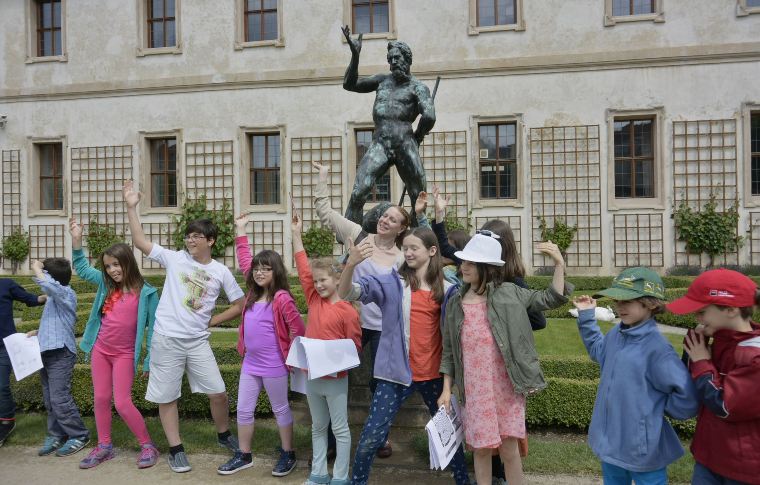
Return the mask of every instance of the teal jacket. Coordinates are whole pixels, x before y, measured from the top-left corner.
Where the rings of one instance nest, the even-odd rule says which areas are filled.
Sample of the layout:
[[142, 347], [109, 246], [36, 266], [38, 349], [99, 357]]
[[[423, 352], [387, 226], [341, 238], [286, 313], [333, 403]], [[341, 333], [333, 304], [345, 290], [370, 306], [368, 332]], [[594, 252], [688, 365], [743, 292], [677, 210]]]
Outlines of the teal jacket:
[[[96, 341], [100, 329], [102, 309], [108, 290], [103, 280], [102, 272], [90, 266], [82, 248], [73, 250], [73, 262], [76, 273], [81, 278], [99, 286], [93, 306], [82, 340], [79, 345], [80, 349], [89, 355]], [[145, 282], [140, 294], [138, 313], [138, 321], [135, 348], [135, 372], [138, 373], [138, 365], [142, 349], [142, 343], [146, 326], [147, 328], [147, 355], [143, 364], [142, 371], [149, 371], [150, 350], [155, 320], [155, 314], [159, 299], [158, 293], [156, 288]]]

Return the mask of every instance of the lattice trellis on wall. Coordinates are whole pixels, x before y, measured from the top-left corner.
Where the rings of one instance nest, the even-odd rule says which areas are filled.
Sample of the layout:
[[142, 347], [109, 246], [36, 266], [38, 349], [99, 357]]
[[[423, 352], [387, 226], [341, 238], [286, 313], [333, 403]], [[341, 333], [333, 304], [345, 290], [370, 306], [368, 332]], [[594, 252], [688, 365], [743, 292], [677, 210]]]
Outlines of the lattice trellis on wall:
[[[145, 235], [148, 240], [165, 248], [174, 249], [171, 239], [171, 234], [175, 231], [176, 225], [170, 222], [165, 222], [161, 223], [142, 223], [142, 225]], [[141, 256], [142, 262], [141, 264], [143, 269], [162, 269], [165, 267], [143, 255]]]
[[[312, 165], [311, 161], [316, 161], [323, 165], [331, 166], [328, 182], [328, 188], [331, 205], [333, 209], [343, 214], [342, 179], [342, 149], [340, 137], [308, 137], [291, 139], [291, 173], [293, 202], [303, 219], [303, 228], [305, 232], [314, 223], [320, 221], [314, 208], [313, 195], [318, 179], [318, 172]], [[336, 242], [333, 247], [333, 256], [339, 256], [342, 252], [342, 246]]]
[[613, 228], [615, 259], [615, 267], [624, 267], [639, 266], [658, 267], [664, 266], [663, 253], [663, 214], [614, 214]]
[[250, 242], [253, 256], [263, 250], [273, 250], [279, 254], [284, 258], [284, 222], [281, 220], [252, 220], [248, 227], [249, 244]]
[[[186, 198], [193, 201], [205, 195], [207, 207], [217, 211], [225, 209], [234, 215], [234, 191], [233, 160], [233, 141], [218, 141], [214, 142], [203, 142], [185, 143], [186, 151], [185, 163], [186, 167]], [[226, 248], [225, 256], [216, 258], [220, 262], [231, 268], [235, 266], [235, 249], [233, 244]]]
[[29, 257], [29, 269], [31, 269], [32, 262], [36, 260], [43, 260], [47, 258], [58, 257], [64, 257], [64, 224], [56, 225], [29, 225], [30, 250]]
[[[601, 205], [599, 138], [599, 125], [535, 128], [530, 132], [532, 202], [532, 240], [537, 241], [543, 240], [536, 215], [542, 215], [550, 228], [554, 226], [555, 217], [562, 217], [570, 226], [577, 225], [578, 229], [572, 243], [566, 252], [568, 266], [579, 267], [602, 266]], [[537, 251], [533, 246], [533, 266], [553, 265], [550, 258]]]
[[501, 220], [507, 222], [512, 230], [518, 253], [521, 257], [522, 231], [522, 216], [498, 216], [496, 217], [476, 217], [474, 230], [478, 230], [487, 222], [491, 220]]
[[[737, 179], [736, 120], [721, 120], [693, 121], [677, 121], [673, 123], [674, 168], [674, 200], [677, 208], [683, 201], [695, 211], [700, 211], [706, 203], [710, 202], [711, 194], [716, 195], [717, 211], [723, 211], [738, 201]], [[705, 255], [688, 254], [686, 242], [675, 239], [675, 256], [676, 264], [686, 264], [703, 266], [709, 263], [709, 257]], [[726, 263], [738, 264], [739, 260], [738, 252], [731, 252], [715, 258], [714, 264]]]
[[[432, 194], [434, 185], [438, 185], [443, 195], [453, 195], [446, 211], [454, 213], [446, 217], [455, 217], [463, 222], [468, 216], [468, 180], [466, 140], [466, 132], [431, 132], [425, 138], [420, 148], [420, 154], [426, 174], [428, 194]], [[408, 193], [404, 201], [404, 206], [411, 211], [412, 207]], [[434, 211], [433, 199], [429, 199], [428, 209]]]
[[[72, 214], [83, 227], [83, 248], [87, 246], [87, 236], [91, 222], [96, 220], [99, 225], [107, 224], [113, 228], [117, 236], [124, 237], [129, 244], [129, 224], [126, 213], [126, 206], [123, 201], [122, 188], [124, 180], [133, 178], [132, 146], [100, 146], [102, 147], [71, 148], [71, 178]], [[91, 255], [85, 250], [92, 264], [100, 255]]]
[[[10, 235], [13, 227], [21, 227], [21, 188], [20, 171], [21, 167], [20, 160], [20, 150], [10, 150], [2, 152], [2, 184], [3, 206], [3, 235]], [[12, 264], [10, 259], [3, 259], [3, 267], [6, 269], [12, 269]]]

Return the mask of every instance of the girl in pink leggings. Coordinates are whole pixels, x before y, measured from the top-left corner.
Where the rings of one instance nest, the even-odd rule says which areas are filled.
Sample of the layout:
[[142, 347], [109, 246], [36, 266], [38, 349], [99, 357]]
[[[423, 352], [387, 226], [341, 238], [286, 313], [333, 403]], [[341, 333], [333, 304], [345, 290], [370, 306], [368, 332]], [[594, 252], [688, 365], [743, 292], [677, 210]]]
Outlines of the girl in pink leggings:
[[289, 289], [288, 276], [279, 253], [268, 250], [262, 251], [252, 258], [245, 225], [249, 222], [247, 215], [242, 215], [236, 220], [237, 230], [236, 245], [239, 264], [245, 276], [249, 294], [246, 300], [242, 323], [239, 327], [238, 351], [244, 356], [239, 386], [237, 415], [239, 439], [239, 450], [231, 460], [217, 469], [219, 474], [228, 475], [253, 466], [251, 451], [251, 442], [254, 430], [254, 414], [260, 392], [265, 388], [278, 423], [282, 446], [276, 448], [280, 453], [279, 460], [272, 473], [275, 477], [288, 475], [296, 466], [296, 459], [292, 444], [293, 438], [293, 419], [287, 399], [289, 370], [285, 364], [292, 341], [297, 337], [305, 335], [305, 327]]
[[82, 227], [72, 217], [69, 222], [72, 239], [74, 267], [79, 277], [98, 286], [92, 311], [79, 347], [91, 357], [91, 367], [94, 392], [94, 406], [99, 445], [80, 464], [80, 469], [92, 468], [115, 456], [111, 440], [111, 402], [112, 396], [117, 411], [137, 438], [142, 448], [137, 464], [138, 468], [146, 468], [155, 464], [159, 454], [148, 433], [144, 420], [131, 399], [132, 386], [142, 351], [142, 343], [147, 328], [147, 354], [142, 367], [142, 378], [148, 378], [150, 351], [155, 312], [159, 300], [157, 290], [143, 279], [131, 248], [123, 243], [115, 244], [104, 251], [100, 258], [101, 271], [90, 266], [82, 248]]

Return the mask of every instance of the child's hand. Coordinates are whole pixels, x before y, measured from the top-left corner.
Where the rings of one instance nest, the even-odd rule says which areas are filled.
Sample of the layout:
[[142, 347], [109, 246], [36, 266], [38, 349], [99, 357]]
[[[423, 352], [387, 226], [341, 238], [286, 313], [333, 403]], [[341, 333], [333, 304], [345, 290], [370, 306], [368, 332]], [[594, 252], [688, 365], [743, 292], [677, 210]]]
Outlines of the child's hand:
[[294, 212], [291, 224], [291, 229], [293, 234], [298, 234], [299, 236], [302, 232], [302, 230], [303, 224], [301, 216], [296, 212]]
[[133, 181], [129, 179], [124, 181], [123, 188], [123, 195], [126, 205], [128, 209], [134, 208], [140, 202], [141, 198], [141, 193], [137, 192], [135, 193]]
[[445, 199], [440, 192], [440, 188], [436, 185], [434, 185], [433, 192], [434, 201], [436, 213], [442, 213], [445, 217], [445, 212], [450, 200], [452, 196], [450, 193]]
[[322, 165], [315, 161], [312, 161], [312, 165], [319, 171], [319, 181], [324, 181], [326, 182], [328, 178], [328, 174], [331, 170], [332, 169], [328, 166]]
[[40, 270], [40, 271], [44, 268], [44, 264], [40, 261], [38, 260], [33, 261], [31, 267], [34, 270]]
[[37, 336], [39, 331], [38, 329], [34, 330], [33, 330], [27, 333], [26, 336], [28, 338], [30, 338], [34, 336]]
[[77, 223], [75, 218], [71, 217], [69, 220], [70, 228], [70, 233], [73, 238], [81, 238], [83, 230], [81, 225]]
[[438, 409], [439, 408], [443, 405], [445, 405], [446, 412], [449, 413], [450, 411], [451, 394], [450, 390], [444, 389], [442, 393], [437, 402]]
[[48, 298], [46, 294], [41, 294], [43, 295], [39, 295], [37, 299], [38, 303], [46, 303]]
[[423, 215], [427, 209], [428, 201], [428, 196], [425, 191], [421, 191], [418, 196], [417, 200], [415, 204], [415, 213], [419, 216]]
[[373, 252], [373, 249], [368, 239], [366, 239], [357, 246], [355, 246], [352, 238], [349, 238], [349, 257], [347, 261], [347, 265], [353, 266], [357, 265], [366, 259], [372, 256]]
[[558, 246], [550, 241], [545, 241], [547, 242], [538, 243], [537, 248], [539, 251], [548, 255], [552, 258], [556, 266], [564, 266], [564, 260]]
[[236, 225], [239, 230], [242, 229], [244, 230], [248, 223], [249, 223], [249, 219], [248, 215], [244, 213], [239, 216], [235, 221]]
[[701, 335], [690, 329], [684, 339], [684, 350], [689, 356], [692, 362], [696, 362], [700, 360], [712, 360], [712, 347], [708, 343], [709, 337]]
[[141, 375], [141, 378], [145, 379], [149, 378], [149, 371], [143, 371]]
[[587, 295], [583, 295], [579, 297], [574, 297], [572, 301], [575, 307], [579, 310], [593, 309], [597, 307], [597, 303], [595, 299]]

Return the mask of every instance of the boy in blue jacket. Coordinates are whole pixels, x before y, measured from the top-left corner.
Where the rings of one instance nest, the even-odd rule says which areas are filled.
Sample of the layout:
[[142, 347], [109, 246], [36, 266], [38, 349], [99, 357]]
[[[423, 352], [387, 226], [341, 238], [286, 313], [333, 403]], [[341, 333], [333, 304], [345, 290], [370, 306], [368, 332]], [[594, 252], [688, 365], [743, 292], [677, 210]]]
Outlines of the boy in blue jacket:
[[[644, 266], [625, 270], [616, 277], [610, 288], [590, 297], [586, 295], [572, 299], [578, 311], [578, 326], [585, 346], [592, 360], [600, 364], [601, 375], [587, 441], [595, 454], [601, 461], [605, 485], [631, 484], [632, 479], [638, 485], [667, 484], [667, 466], [686, 454], [674, 430], [665, 417], [682, 420], [696, 416], [700, 406], [690, 374], [670, 343], [659, 330], [652, 315], [665, 313], [664, 283], [655, 272]], [[606, 296], [614, 299], [621, 322], [604, 335], [595, 321], [596, 297]]]

